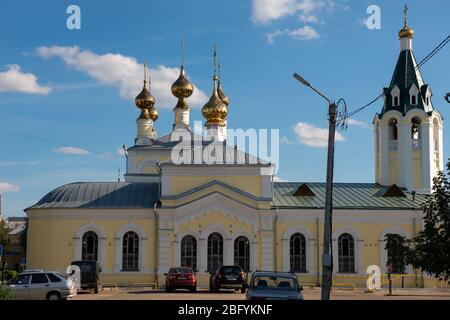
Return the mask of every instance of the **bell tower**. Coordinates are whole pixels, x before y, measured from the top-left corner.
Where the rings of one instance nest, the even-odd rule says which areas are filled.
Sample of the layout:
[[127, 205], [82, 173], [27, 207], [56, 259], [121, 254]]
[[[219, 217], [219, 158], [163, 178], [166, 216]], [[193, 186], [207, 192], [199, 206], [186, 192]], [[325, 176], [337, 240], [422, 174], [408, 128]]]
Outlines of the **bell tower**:
[[414, 31], [408, 26], [407, 15], [407, 9], [405, 5], [404, 16], [404, 27], [399, 31], [400, 45], [400, 52], [394, 72], [389, 87], [383, 88], [383, 107], [380, 113], [376, 115], [373, 122], [375, 139], [375, 178], [377, 183], [384, 186], [395, 184], [408, 190], [420, 193], [431, 193], [433, 180], [439, 170], [443, 170], [443, 152], [442, 115], [433, 107], [431, 86], [425, 84], [412, 49], [412, 42]]

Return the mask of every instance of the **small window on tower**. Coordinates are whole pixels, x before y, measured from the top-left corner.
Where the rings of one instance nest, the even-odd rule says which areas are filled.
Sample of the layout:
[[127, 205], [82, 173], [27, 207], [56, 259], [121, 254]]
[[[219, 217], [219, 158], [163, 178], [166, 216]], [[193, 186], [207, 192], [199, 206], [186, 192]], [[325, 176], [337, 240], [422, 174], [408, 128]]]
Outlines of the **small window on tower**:
[[412, 105], [416, 105], [417, 104], [416, 99], [416, 95], [412, 95], [411, 98], [411, 103]]
[[398, 96], [395, 96], [394, 99], [394, 106], [398, 106], [399, 104], [399, 100]]

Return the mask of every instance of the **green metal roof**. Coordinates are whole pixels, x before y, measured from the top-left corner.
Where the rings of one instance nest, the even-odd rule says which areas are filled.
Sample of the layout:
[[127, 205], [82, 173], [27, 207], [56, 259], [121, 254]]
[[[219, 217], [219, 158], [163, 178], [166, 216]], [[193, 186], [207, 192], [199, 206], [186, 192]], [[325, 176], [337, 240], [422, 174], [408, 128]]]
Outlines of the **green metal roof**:
[[[384, 106], [381, 112], [380, 116], [386, 112], [392, 110], [398, 111], [404, 115], [411, 109], [420, 109], [429, 112], [433, 111], [432, 105], [426, 105], [424, 102], [424, 95], [428, 85], [425, 85], [419, 68], [417, 68], [417, 64], [412, 50], [404, 50], [400, 52], [397, 62], [390, 84], [388, 88], [383, 88], [383, 91], [386, 97]], [[419, 92], [416, 105], [411, 105], [409, 95], [409, 91], [413, 84], [418, 88]], [[399, 105], [393, 107], [391, 92], [395, 85], [399, 88], [400, 94]]]
[[[383, 189], [387, 189], [387, 187], [383, 187], [373, 183], [334, 183], [333, 192], [333, 207], [340, 209], [414, 209], [419, 209], [425, 201], [426, 196], [422, 194], [416, 194], [414, 202], [412, 195], [405, 190], [402, 190], [406, 197], [382, 197]], [[307, 182], [275, 182], [274, 186], [273, 205], [279, 208], [324, 208], [325, 202], [325, 183]], [[314, 192], [315, 196], [294, 196], [295, 191], [304, 183]]]

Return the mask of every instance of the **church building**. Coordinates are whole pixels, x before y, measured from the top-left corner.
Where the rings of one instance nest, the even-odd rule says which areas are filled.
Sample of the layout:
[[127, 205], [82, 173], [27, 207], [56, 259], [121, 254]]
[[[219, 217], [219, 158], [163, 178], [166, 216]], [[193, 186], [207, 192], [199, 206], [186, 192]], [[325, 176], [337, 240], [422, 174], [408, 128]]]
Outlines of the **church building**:
[[[229, 100], [222, 88], [221, 78], [216, 76], [214, 53], [214, 72], [211, 97], [202, 109], [207, 139], [200, 138], [201, 148], [213, 143], [222, 145], [226, 155], [236, 160], [208, 163], [203, 160], [190, 163], [175, 163], [172, 153], [181, 140], [180, 136], [198, 138], [191, 128], [189, 98], [195, 89], [186, 77], [183, 61], [179, 77], [173, 84], [170, 91], [178, 100], [173, 110], [174, 120], [171, 132], [159, 136], [156, 130], [158, 117], [157, 104], [150, 91], [146, 74], [142, 90], [134, 100], [141, 113], [136, 121], [137, 131], [134, 145], [126, 149], [126, 170], [124, 182], [76, 182], [61, 186], [51, 191], [25, 211], [29, 219], [27, 259], [27, 268], [65, 271], [72, 260], [97, 260], [102, 268], [101, 283], [127, 285], [158, 282], [163, 287], [166, 273], [171, 267], [190, 266], [197, 272], [199, 288], [208, 288], [209, 274], [221, 265], [239, 265], [247, 272], [258, 270], [288, 271], [296, 273], [301, 283], [320, 285], [325, 196], [325, 183], [304, 181], [292, 182], [274, 182], [274, 164], [260, 159], [226, 143]], [[443, 167], [443, 118], [433, 105], [431, 85], [425, 83], [412, 50], [413, 30], [409, 27], [405, 17], [404, 26], [400, 31], [400, 53], [390, 84], [383, 91], [383, 107], [374, 117], [375, 183], [334, 183], [332, 244], [334, 285], [358, 284], [365, 285], [368, 265], [378, 265], [385, 274], [388, 254], [385, 249], [385, 235], [392, 234], [413, 238], [423, 227], [421, 206], [432, 187], [432, 180]], [[406, 266], [405, 286], [433, 287], [438, 282], [419, 271]]]

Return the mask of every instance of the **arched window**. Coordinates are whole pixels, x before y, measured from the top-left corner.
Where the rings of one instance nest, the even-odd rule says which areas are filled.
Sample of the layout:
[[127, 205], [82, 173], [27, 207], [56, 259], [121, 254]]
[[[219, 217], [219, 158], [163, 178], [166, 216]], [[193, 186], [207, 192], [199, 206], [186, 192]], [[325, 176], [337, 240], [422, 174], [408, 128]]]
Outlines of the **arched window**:
[[394, 106], [398, 106], [399, 104], [399, 98], [400, 97], [396, 96], [394, 98], [394, 103], [393, 104]]
[[181, 267], [191, 267], [195, 272], [197, 269], [197, 242], [194, 236], [190, 235], [187, 235], [182, 238], [181, 243]]
[[397, 121], [395, 118], [391, 118], [388, 123], [389, 125], [389, 139], [392, 140], [398, 140], [398, 136]]
[[139, 238], [137, 234], [132, 231], [128, 231], [130, 232], [125, 233], [123, 237], [123, 242], [122, 271], [139, 271]]
[[290, 238], [290, 271], [297, 273], [306, 272], [306, 240], [304, 235], [300, 233], [294, 233]]
[[421, 122], [419, 118], [415, 117], [411, 119], [411, 139], [415, 140], [419, 140], [420, 138], [420, 124]]
[[416, 95], [412, 95], [411, 98], [411, 103], [412, 105], [416, 105], [417, 101], [416, 103]]
[[98, 237], [96, 233], [92, 231], [85, 232], [82, 238], [82, 255], [81, 259], [84, 260], [90, 260], [97, 261], [98, 259]]
[[[396, 234], [389, 234], [385, 237], [389, 237], [389, 241], [394, 241], [391, 245], [391, 250], [387, 250], [387, 262], [392, 264], [392, 273], [403, 274], [406, 272], [406, 267], [404, 257], [404, 253], [402, 253], [404, 240], [400, 235]], [[403, 254], [403, 259], [401, 258]]]
[[223, 239], [222, 235], [216, 232], [209, 234], [208, 241], [208, 254], [207, 259], [208, 263], [208, 267], [207, 271], [211, 273], [215, 272], [219, 267], [223, 265]]
[[353, 236], [347, 233], [344, 233], [339, 236], [338, 241], [338, 258], [339, 272], [347, 273], [350, 272], [355, 272], [355, 263], [354, 244], [354, 240]]
[[234, 244], [234, 264], [241, 267], [245, 273], [250, 271], [250, 241], [244, 236], [240, 236], [235, 239]]

